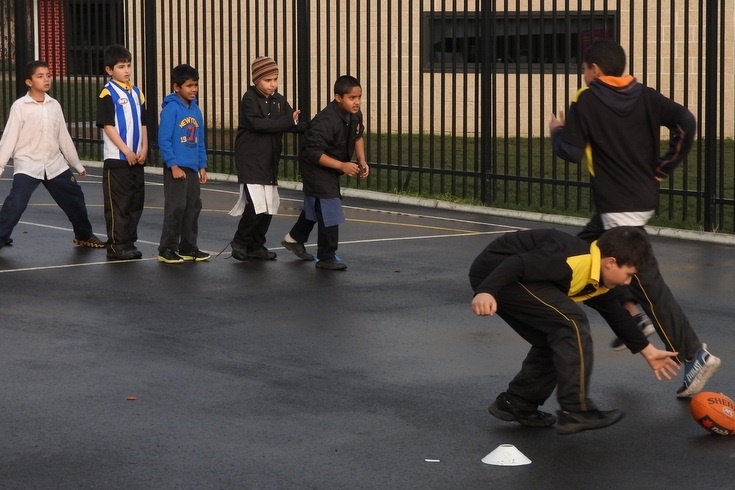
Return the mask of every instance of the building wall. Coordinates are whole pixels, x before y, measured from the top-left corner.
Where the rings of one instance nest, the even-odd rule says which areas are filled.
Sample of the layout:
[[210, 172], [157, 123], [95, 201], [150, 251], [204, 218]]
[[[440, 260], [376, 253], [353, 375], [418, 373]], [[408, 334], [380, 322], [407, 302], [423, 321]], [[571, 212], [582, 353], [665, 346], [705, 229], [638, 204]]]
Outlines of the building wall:
[[[352, 74], [361, 81], [364, 91], [364, 108], [368, 130], [395, 133], [423, 132], [474, 135], [479, 130], [481, 93], [479, 74], [473, 72], [447, 73], [427, 73], [421, 70], [422, 11], [477, 11], [478, 1], [439, 1], [335, 0], [311, 2], [311, 113], [316, 112], [331, 99], [331, 83], [340, 74]], [[237, 102], [249, 83], [249, 63], [259, 55], [271, 55], [281, 66], [281, 92], [297, 106], [295, 94], [297, 83], [295, 2], [244, 0], [238, 2], [200, 1], [194, 9], [188, 2], [185, 9], [172, 2], [163, 2], [158, 6], [160, 91], [168, 91], [169, 70], [181, 61], [197, 66], [202, 74], [202, 105], [211, 125], [221, 126], [236, 125]], [[701, 119], [704, 65], [699, 54], [704, 47], [705, 28], [699, 2], [618, 2], [614, 0], [582, 0], [565, 4], [554, 0], [518, 1], [506, 8], [522, 11], [548, 11], [568, 5], [575, 11], [618, 11], [620, 42], [629, 54], [628, 71], [644, 83], [685, 104]], [[576, 65], [570, 73], [554, 75], [512, 71], [494, 76], [495, 121], [499, 136], [543, 137], [550, 112], [566, 107], [571, 97], [583, 83]], [[722, 69], [727, 80], [732, 80], [734, 65], [733, 47], [735, 22], [731, 13], [722, 23], [723, 45]], [[733, 136], [733, 92], [726, 92], [721, 122], [727, 135]], [[495, 11], [502, 12], [511, 2], [496, 0]]]

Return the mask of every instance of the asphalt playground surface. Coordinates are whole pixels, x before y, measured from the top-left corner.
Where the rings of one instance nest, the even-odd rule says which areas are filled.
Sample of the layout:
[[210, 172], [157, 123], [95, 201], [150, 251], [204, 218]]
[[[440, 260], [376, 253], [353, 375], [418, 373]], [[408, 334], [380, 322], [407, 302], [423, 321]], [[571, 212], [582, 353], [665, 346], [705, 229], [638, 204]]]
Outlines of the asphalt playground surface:
[[[345, 273], [319, 270], [282, 249], [280, 241], [300, 212], [300, 192], [283, 189], [281, 213], [272, 220], [268, 246], [279, 254], [276, 261], [237, 262], [226, 249], [238, 222], [226, 213], [237, 199], [237, 184], [213, 181], [203, 186], [199, 247], [213, 254], [208, 262], [165, 265], [156, 260], [163, 205], [161, 177], [149, 174], [138, 245], [144, 259], [130, 262], [107, 262], [104, 250], [74, 247], [69, 222], [41, 185], [13, 234], [14, 245], [0, 251], [0, 488], [6, 489], [282, 489], [689, 488], [732, 488], [735, 438], [708, 434], [691, 419], [688, 402], [674, 397], [681, 380], [657, 382], [642, 357], [607, 349], [612, 332], [589, 308], [596, 353], [591, 395], [602, 409], [621, 408], [628, 414], [620, 423], [606, 429], [561, 436], [552, 429], [532, 429], [494, 419], [486, 409], [519, 368], [528, 346], [498, 318], [474, 317], [467, 271], [474, 257], [498, 234], [522, 228], [553, 227], [547, 223], [345, 197], [348, 222], [341, 226], [339, 255], [350, 267]], [[735, 397], [735, 342], [733, 335], [735, 248], [730, 245], [656, 237], [654, 245], [663, 273], [702, 339], [723, 363], [705, 389]], [[88, 168], [89, 177], [81, 179], [95, 233], [105, 240], [100, 168]], [[480, 460], [501, 444], [512, 444], [533, 462], [523, 466], [492, 466]], [[0, 181], [0, 200], [9, 192], [12, 169], [8, 168]], [[558, 406], [552, 398], [543, 409], [554, 412]], [[315, 252], [315, 234], [306, 249]]]

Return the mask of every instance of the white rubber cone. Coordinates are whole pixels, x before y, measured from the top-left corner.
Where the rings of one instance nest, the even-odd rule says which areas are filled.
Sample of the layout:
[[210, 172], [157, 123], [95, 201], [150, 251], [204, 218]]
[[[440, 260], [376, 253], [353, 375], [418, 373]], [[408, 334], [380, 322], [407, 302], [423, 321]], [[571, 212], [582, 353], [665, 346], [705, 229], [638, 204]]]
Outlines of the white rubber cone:
[[501, 466], [517, 466], [531, 464], [531, 461], [512, 444], [502, 444], [482, 459], [482, 462], [486, 464]]

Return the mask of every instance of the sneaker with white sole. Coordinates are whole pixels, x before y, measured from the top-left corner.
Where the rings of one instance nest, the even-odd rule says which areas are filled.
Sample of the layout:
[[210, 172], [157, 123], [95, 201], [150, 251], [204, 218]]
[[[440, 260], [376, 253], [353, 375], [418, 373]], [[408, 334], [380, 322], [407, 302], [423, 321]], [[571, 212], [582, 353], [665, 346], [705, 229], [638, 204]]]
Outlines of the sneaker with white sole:
[[165, 249], [160, 251], [158, 255], [158, 261], [163, 263], [170, 264], [174, 264], [183, 263], [184, 259], [174, 250], [169, 249]]
[[187, 251], [180, 251], [176, 254], [184, 260], [188, 262], [193, 261], [205, 261], [210, 258], [210, 254], [206, 252], [199, 250], [189, 252]]
[[[655, 328], [651, 320], [645, 313], [642, 312], [632, 317], [633, 318], [643, 333], [647, 338], [655, 333]], [[623, 341], [619, 338], [615, 338], [610, 344], [610, 348], [617, 351], [624, 350], [626, 346]]]
[[689, 397], [701, 391], [709, 379], [717, 370], [721, 363], [720, 359], [709, 352], [706, 344], [702, 344], [702, 346], [697, 352], [693, 359], [684, 362], [684, 382], [677, 392], [677, 397], [682, 398]]

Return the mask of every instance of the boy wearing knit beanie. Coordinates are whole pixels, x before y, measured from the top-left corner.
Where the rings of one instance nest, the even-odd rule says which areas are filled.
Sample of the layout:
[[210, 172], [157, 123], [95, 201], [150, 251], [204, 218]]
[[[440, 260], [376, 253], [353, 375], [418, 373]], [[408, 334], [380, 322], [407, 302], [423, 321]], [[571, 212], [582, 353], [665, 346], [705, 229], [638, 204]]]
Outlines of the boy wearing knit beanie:
[[278, 163], [281, 157], [284, 132], [298, 132], [303, 130], [299, 123], [299, 110], [294, 111], [282, 95], [277, 92], [279, 71], [276, 62], [268, 57], [259, 57], [251, 63], [251, 85], [242, 97], [239, 110], [239, 122], [235, 145], [235, 158], [240, 186], [240, 198], [229, 214], [241, 217], [237, 230], [231, 243], [233, 259], [242, 260], [274, 260], [277, 254], [265, 248], [266, 235], [273, 216], [279, 209], [279, 196], [277, 186]]

